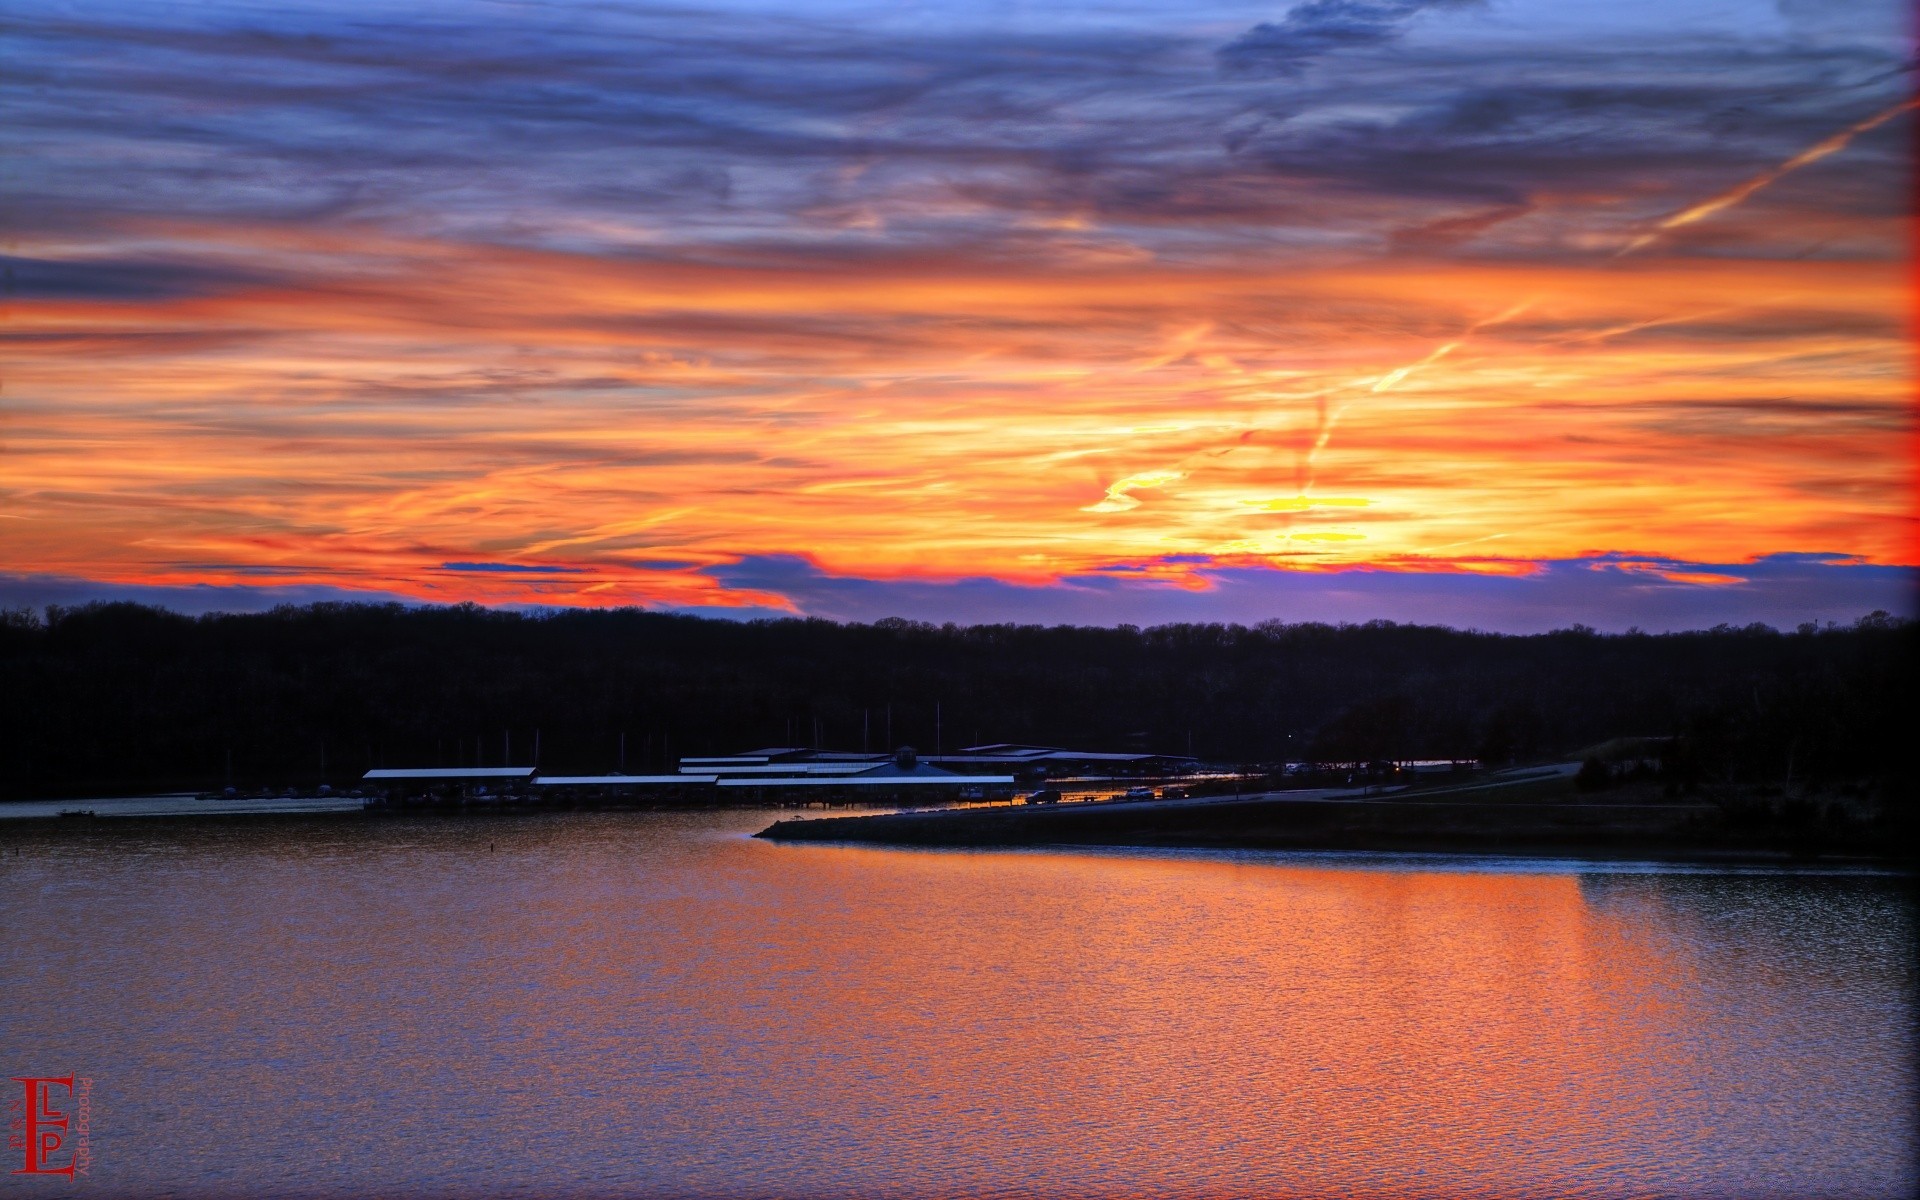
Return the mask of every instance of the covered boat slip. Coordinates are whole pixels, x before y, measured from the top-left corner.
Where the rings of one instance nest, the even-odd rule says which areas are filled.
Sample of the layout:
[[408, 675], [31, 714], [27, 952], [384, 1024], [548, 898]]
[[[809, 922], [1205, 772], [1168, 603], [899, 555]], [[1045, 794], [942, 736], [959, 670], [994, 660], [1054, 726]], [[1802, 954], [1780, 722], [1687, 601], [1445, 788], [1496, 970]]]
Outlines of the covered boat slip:
[[444, 808], [556, 808], [660, 802], [688, 803], [701, 793], [710, 795], [718, 777], [710, 774], [598, 775], [542, 775], [532, 766], [519, 767], [378, 769], [363, 775], [364, 788], [376, 795], [373, 807], [395, 809]]
[[771, 747], [733, 755], [685, 756], [674, 774], [546, 774], [531, 766], [379, 769], [366, 773], [363, 784], [384, 794], [387, 807], [455, 806], [568, 807], [635, 804], [883, 804], [1012, 799], [1019, 786], [1091, 768], [1137, 776], [1192, 765], [1192, 759], [1153, 754], [1074, 751], [1052, 747], [994, 744], [924, 757], [908, 746], [891, 752], [826, 751], [799, 747]]
[[382, 770], [368, 773], [363, 782], [382, 796], [381, 807], [588, 807], [665, 804], [678, 805], [820, 803], [888, 804], [909, 800], [919, 803], [942, 800], [1012, 798], [1015, 781], [1012, 775], [963, 775], [923, 766], [902, 770], [889, 761], [856, 771], [798, 772], [789, 768], [777, 774], [723, 774], [704, 772], [639, 775], [541, 775], [531, 768]]
[[527, 781], [536, 774], [535, 767], [521, 767], [398, 768], [369, 770], [362, 778], [364, 783], [376, 785], [405, 785], [411, 783], [457, 783], [465, 785], [484, 785], [490, 782], [504, 784]]

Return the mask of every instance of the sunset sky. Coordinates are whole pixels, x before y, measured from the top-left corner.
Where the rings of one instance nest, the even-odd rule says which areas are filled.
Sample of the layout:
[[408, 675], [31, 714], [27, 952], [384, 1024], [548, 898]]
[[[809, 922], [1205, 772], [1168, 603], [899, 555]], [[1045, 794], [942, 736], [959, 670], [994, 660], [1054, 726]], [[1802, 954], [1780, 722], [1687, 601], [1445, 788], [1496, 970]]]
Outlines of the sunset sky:
[[1836, 620], [1908, 606], [1915, 564], [1909, 293], [1910, 34], [1900, 0], [1393, 0], [884, 3], [79, 3], [11, 10], [0, 142], [5, 281], [0, 429], [0, 606], [133, 597], [192, 611], [355, 597], [973, 621], [1416, 620], [1514, 630]]

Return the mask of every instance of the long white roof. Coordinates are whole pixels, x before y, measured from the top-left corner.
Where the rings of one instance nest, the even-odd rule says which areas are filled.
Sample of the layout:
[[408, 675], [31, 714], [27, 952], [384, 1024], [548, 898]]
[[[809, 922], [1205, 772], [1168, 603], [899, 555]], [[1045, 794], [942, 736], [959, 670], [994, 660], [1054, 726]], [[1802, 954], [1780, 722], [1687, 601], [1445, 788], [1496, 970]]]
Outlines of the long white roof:
[[671, 775], [643, 775], [541, 776], [533, 780], [535, 786], [552, 785], [616, 787], [638, 785], [704, 785], [714, 783], [718, 777], [711, 774], [675, 774]]
[[363, 780], [473, 779], [525, 779], [535, 774], [535, 767], [511, 767], [374, 769], [365, 773]]
[[879, 787], [897, 785], [937, 785], [965, 787], [986, 784], [1011, 784], [1015, 782], [1012, 775], [970, 775], [948, 774], [935, 776], [901, 775], [803, 776], [773, 778], [755, 777], [718, 779], [718, 786], [724, 788], [751, 787], [839, 786]]
[[[796, 762], [767, 765], [737, 766], [707, 765], [691, 769], [695, 771], [730, 776], [795, 774], [848, 774], [872, 770], [876, 762]], [[683, 766], [682, 771], [691, 770]]]

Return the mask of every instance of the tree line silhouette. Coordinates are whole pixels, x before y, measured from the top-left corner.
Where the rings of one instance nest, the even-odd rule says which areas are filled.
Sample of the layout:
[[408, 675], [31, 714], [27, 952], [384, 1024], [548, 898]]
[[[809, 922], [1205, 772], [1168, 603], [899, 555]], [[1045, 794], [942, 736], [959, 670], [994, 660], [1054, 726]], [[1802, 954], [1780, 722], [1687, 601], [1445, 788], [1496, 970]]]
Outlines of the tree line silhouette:
[[1677, 634], [1601, 634], [1583, 627], [1525, 636], [1399, 624], [1179, 624], [1151, 628], [932, 624], [893, 619], [858, 625], [806, 619], [735, 622], [630, 609], [520, 612], [480, 608], [329, 604], [193, 618], [128, 602], [0, 612], [0, 738], [7, 746], [1, 794], [15, 798], [169, 789], [350, 784], [371, 766], [526, 765], [567, 772], [672, 770], [678, 757], [777, 745], [949, 751], [983, 741], [1149, 750], [1232, 764], [1476, 757], [1494, 765], [1562, 756], [1617, 736], [1675, 737], [1673, 767], [1688, 778], [1727, 782], [1893, 784], [1911, 695], [1917, 626], [1878, 612], [1849, 626], [1731, 627]]

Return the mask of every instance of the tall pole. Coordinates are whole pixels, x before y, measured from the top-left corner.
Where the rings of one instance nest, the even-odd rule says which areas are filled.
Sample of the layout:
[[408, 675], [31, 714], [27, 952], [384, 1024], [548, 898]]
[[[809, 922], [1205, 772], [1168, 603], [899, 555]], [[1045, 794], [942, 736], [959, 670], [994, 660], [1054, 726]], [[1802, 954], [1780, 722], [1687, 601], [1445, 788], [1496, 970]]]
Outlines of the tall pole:
[[625, 734], [623, 730], [619, 735], [618, 771], [624, 774], [625, 762]]
[[870, 709], [863, 707], [862, 722], [862, 753], [870, 752], [869, 736], [870, 716]]
[[936, 756], [943, 754], [942, 745], [941, 720], [941, 708], [940, 703], [936, 700]]

